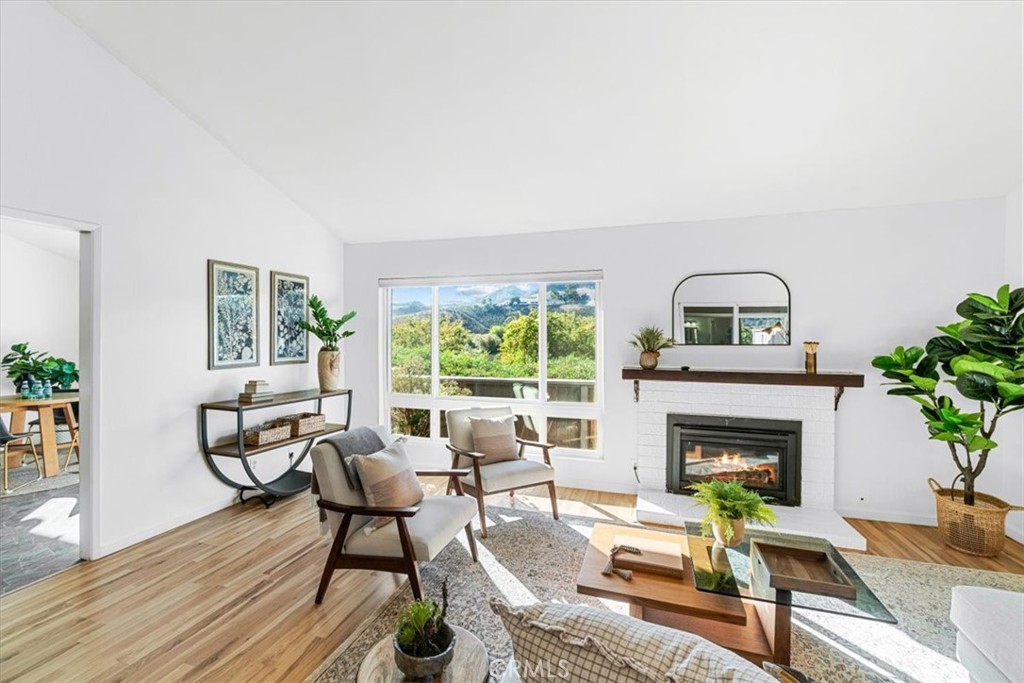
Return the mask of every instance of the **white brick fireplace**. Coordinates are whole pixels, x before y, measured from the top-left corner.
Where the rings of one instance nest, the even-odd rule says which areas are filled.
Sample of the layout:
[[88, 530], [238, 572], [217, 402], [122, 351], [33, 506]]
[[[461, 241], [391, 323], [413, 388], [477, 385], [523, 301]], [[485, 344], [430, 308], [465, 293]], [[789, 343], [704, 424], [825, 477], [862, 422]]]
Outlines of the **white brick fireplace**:
[[801, 505], [797, 507], [773, 506], [779, 518], [778, 530], [826, 537], [836, 546], [866, 550], [866, 540], [834, 510], [835, 470], [835, 391], [833, 387], [660, 381], [640, 380], [637, 407], [637, 431], [638, 437], [636, 470], [639, 483], [637, 511], [638, 521], [678, 525], [687, 520], [699, 520], [704, 514], [702, 506], [696, 504], [690, 496], [666, 492], [666, 453], [667, 433], [666, 416], [671, 413], [790, 420], [800, 421], [802, 430]]

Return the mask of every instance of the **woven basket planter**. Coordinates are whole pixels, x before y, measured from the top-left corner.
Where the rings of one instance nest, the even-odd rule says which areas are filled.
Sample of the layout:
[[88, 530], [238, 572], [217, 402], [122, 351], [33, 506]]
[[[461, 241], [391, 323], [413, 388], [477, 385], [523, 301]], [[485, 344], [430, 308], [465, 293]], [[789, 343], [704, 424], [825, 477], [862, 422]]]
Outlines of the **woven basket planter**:
[[997, 555], [1003, 550], [1005, 539], [1005, 520], [1007, 513], [1013, 510], [1022, 511], [1024, 507], [1011, 505], [994, 496], [975, 492], [975, 505], [971, 506], [964, 503], [964, 490], [944, 488], [934, 479], [929, 477], [928, 482], [935, 496], [939, 531], [946, 545], [968, 554], [988, 557]]

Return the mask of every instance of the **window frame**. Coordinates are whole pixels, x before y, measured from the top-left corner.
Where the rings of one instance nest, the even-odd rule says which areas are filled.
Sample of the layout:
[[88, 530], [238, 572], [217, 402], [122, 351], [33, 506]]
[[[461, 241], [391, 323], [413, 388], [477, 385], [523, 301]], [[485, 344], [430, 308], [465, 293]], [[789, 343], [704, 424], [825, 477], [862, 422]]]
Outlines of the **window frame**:
[[[410, 443], [443, 445], [448, 440], [441, 437], [441, 413], [447, 410], [474, 406], [511, 405], [517, 414], [522, 413], [532, 416], [541, 430], [540, 439], [546, 439], [548, 418], [594, 420], [597, 425], [595, 449], [587, 449], [559, 446], [553, 451], [559, 456], [592, 460], [603, 460], [605, 390], [603, 322], [603, 279], [599, 272], [542, 275], [515, 275], [445, 278], [432, 278], [427, 281], [383, 281], [379, 284], [381, 373], [379, 378], [381, 423], [391, 426], [391, 408], [425, 409], [430, 411], [430, 437], [408, 436]], [[591, 402], [575, 402], [478, 396], [444, 396], [440, 394], [440, 302], [439, 291], [441, 287], [465, 284], [504, 284], [525, 283], [538, 284], [538, 392], [541, 397], [548, 395], [548, 345], [547, 340], [548, 286], [565, 282], [593, 282], [595, 286], [594, 300], [595, 336], [595, 400]], [[409, 394], [392, 392], [392, 290], [401, 287], [430, 287], [431, 361], [430, 394]]]

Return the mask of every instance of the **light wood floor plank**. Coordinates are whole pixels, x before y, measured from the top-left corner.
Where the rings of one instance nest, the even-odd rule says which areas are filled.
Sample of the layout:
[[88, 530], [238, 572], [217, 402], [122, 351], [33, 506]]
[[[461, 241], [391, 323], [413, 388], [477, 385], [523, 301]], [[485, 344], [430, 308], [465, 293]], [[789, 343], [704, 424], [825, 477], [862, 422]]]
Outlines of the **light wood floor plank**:
[[[234, 506], [96, 562], [80, 564], [55, 576], [0, 598], [0, 682], [120, 681], [300, 681], [317, 668], [399, 585], [389, 573], [337, 571], [323, 606], [314, 606], [313, 599], [330, 539], [319, 536], [316, 514], [303, 495], [264, 510], [261, 506]], [[1024, 574], [1024, 546], [1008, 540], [1006, 552], [998, 558], [973, 558], [944, 547], [933, 528], [850, 520], [867, 539], [872, 554]], [[559, 488], [560, 512], [610, 521], [634, 521], [636, 496]], [[550, 511], [546, 489], [518, 492], [516, 505]], [[428, 491], [441, 491], [442, 481], [427, 481]]]

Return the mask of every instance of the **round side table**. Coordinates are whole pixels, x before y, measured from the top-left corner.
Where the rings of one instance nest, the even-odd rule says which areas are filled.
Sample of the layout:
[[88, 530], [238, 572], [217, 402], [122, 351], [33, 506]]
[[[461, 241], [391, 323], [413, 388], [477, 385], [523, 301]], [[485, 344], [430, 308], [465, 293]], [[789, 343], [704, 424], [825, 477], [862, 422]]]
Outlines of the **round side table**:
[[[486, 683], [489, 679], [489, 659], [484, 645], [476, 636], [462, 628], [452, 625], [457, 637], [454, 658], [441, 676], [434, 679], [435, 683]], [[357, 683], [401, 683], [408, 680], [395, 664], [394, 657], [392, 635], [390, 634], [373, 646], [361, 662], [356, 679]]]

